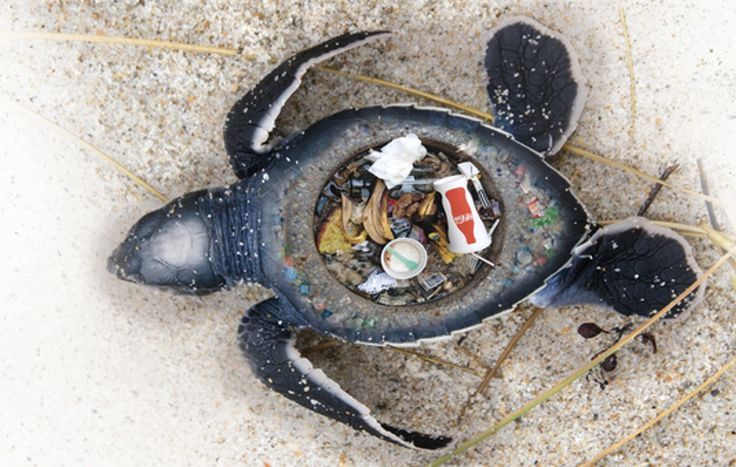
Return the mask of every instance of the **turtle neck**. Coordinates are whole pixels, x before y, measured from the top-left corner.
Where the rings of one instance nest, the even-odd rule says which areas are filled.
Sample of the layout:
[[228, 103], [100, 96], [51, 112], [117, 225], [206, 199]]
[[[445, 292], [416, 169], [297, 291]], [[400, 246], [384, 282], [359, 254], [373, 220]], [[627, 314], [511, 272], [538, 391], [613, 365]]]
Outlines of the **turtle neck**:
[[256, 191], [251, 179], [243, 179], [227, 187], [209, 189], [206, 201], [202, 206], [202, 214], [215, 234], [210, 246], [211, 262], [216, 273], [225, 278], [228, 288], [243, 282], [258, 282], [262, 275], [259, 254], [259, 246], [260, 211], [253, 193]]

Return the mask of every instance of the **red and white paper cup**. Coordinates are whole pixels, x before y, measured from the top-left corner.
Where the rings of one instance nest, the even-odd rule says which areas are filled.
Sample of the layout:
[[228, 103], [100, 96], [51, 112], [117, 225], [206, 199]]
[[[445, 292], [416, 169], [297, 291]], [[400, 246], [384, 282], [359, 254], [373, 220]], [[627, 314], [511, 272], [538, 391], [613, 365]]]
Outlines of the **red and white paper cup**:
[[463, 254], [481, 251], [491, 245], [492, 240], [479, 216], [470, 193], [467, 187], [468, 179], [463, 175], [453, 175], [435, 181], [433, 185], [435, 190], [442, 195], [442, 203], [447, 217], [449, 246], [451, 252]]

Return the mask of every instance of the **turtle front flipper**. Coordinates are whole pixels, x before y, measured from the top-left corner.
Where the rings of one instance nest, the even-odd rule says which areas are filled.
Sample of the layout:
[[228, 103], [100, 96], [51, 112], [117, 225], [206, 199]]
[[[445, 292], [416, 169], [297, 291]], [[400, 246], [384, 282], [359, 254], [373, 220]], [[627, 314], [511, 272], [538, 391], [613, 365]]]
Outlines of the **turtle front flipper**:
[[[693, 257], [690, 246], [679, 234], [639, 217], [634, 217], [598, 230], [589, 240], [575, 249], [571, 263], [548, 280], [546, 287], [532, 296], [532, 302], [540, 307], [580, 304], [599, 304], [610, 307], [625, 315], [651, 316], [672, 301], [697, 279], [701, 271]], [[667, 317], [674, 317], [691, 308], [701, 300], [705, 286], [701, 286], [668, 312]]]
[[315, 369], [309, 361], [301, 356], [294, 346], [295, 339], [283, 319], [284, 313], [283, 305], [290, 306], [277, 299], [270, 299], [256, 305], [247, 311], [241, 322], [238, 332], [240, 346], [257, 377], [265, 384], [286, 397], [311, 410], [388, 441], [408, 447], [431, 449], [442, 448], [450, 442], [450, 438], [432, 436], [396, 428], [380, 423], [370, 415], [369, 409], [348, 394], [334, 381], [329, 378], [319, 369]]
[[581, 113], [587, 92], [580, 73], [578, 61], [574, 51], [561, 36], [535, 21], [525, 17], [516, 17], [505, 21], [491, 32], [491, 36], [487, 43], [485, 65], [488, 76], [488, 91], [495, 119], [494, 125], [512, 134], [516, 140], [534, 149], [545, 156], [555, 154], [574, 131]]
[[255, 167], [272, 148], [267, 142], [274, 127], [277, 117], [288, 99], [298, 88], [303, 76], [310, 67], [333, 56], [379, 38], [389, 35], [389, 31], [370, 31], [344, 34], [328, 40], [318, 45], [298, 53], [286, 60], [262, 79], [259, 83], [234, 105], [227, 116], [224, 131], [225, 146], [232, 166], [237, 175], [242, 178], [252, 173]]

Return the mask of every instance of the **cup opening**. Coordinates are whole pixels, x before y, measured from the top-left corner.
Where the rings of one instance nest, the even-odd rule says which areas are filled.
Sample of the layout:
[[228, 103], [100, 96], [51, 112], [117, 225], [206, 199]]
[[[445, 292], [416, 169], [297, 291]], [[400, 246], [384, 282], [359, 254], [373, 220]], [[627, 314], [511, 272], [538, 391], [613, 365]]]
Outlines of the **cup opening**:
[[387, 243], [381, 253], [381, 263], [385, 272], [396, 279], [409, 279], [418, 275], [425, 269], [427, 261], [427, 253], [425, 247], [419, 242], [410, 238], [399, 238]]

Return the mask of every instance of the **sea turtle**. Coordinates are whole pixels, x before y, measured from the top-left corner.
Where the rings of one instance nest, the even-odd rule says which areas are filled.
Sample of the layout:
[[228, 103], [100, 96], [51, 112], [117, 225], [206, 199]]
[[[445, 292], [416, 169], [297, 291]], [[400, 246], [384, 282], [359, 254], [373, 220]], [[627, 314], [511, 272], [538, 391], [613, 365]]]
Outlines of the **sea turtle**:
[[[637, 217], [600, 229], [571, 191], [568, 181], [548, 163], [576, 127], [586, 92], [574, 52], [562, 37], [531, 19], [518, 17], [505, 21], [490, 33], [484, 62], [488, 75], [488, 90], [496, 126], [445, 110], [408, 105], [395, 105], [343, 110], [276, 144], [268, 142], [279, 113], [310, 66], [365, 43], [390, 36], [388, 31], [347, 33], [296, 54], [270, 72], [230, 110], [224, 129], [225, 148], [239, 180], [231, 185], [188, 193], [140, 219], [109, 259], [109, 269], [125, 280], [199, 295], [233, 287], [244, 282], [259, 282], [272, 290], [275, 296], [247, 309], [238, 330], [239, 344], [257, 377], [269, 387], [309, 409], [389, 441], [406, 446], [433, 449], [445, 446], [451, 438], [423, 434], [379, 423], [368, 410], [296, 351], [294, 331], [307, 328], [354, 343], [374, 345], [411, 345], [444, 338], [480, 325], [485, 319], [507, 313], [525, 298], [542, 307], [576, 304], [600, 304], [627, 315], [649, 316], [683, 291], [701, 273], [688, 245], [678, 234]], [[352, 157], [409, 133], [417, 135], [428, 148], [440, 148], [475, 162], [504, 210], [489, 255], [497, 265], [483, 268], [470, 285], [439, 300], [402, 306], [384, 306], [339, 285], [318, 253], [313, 232], [315, 206], [329, 175]], [[703, 295], [702, 287], [670, 312], [671, 317], [691, 307]]]

